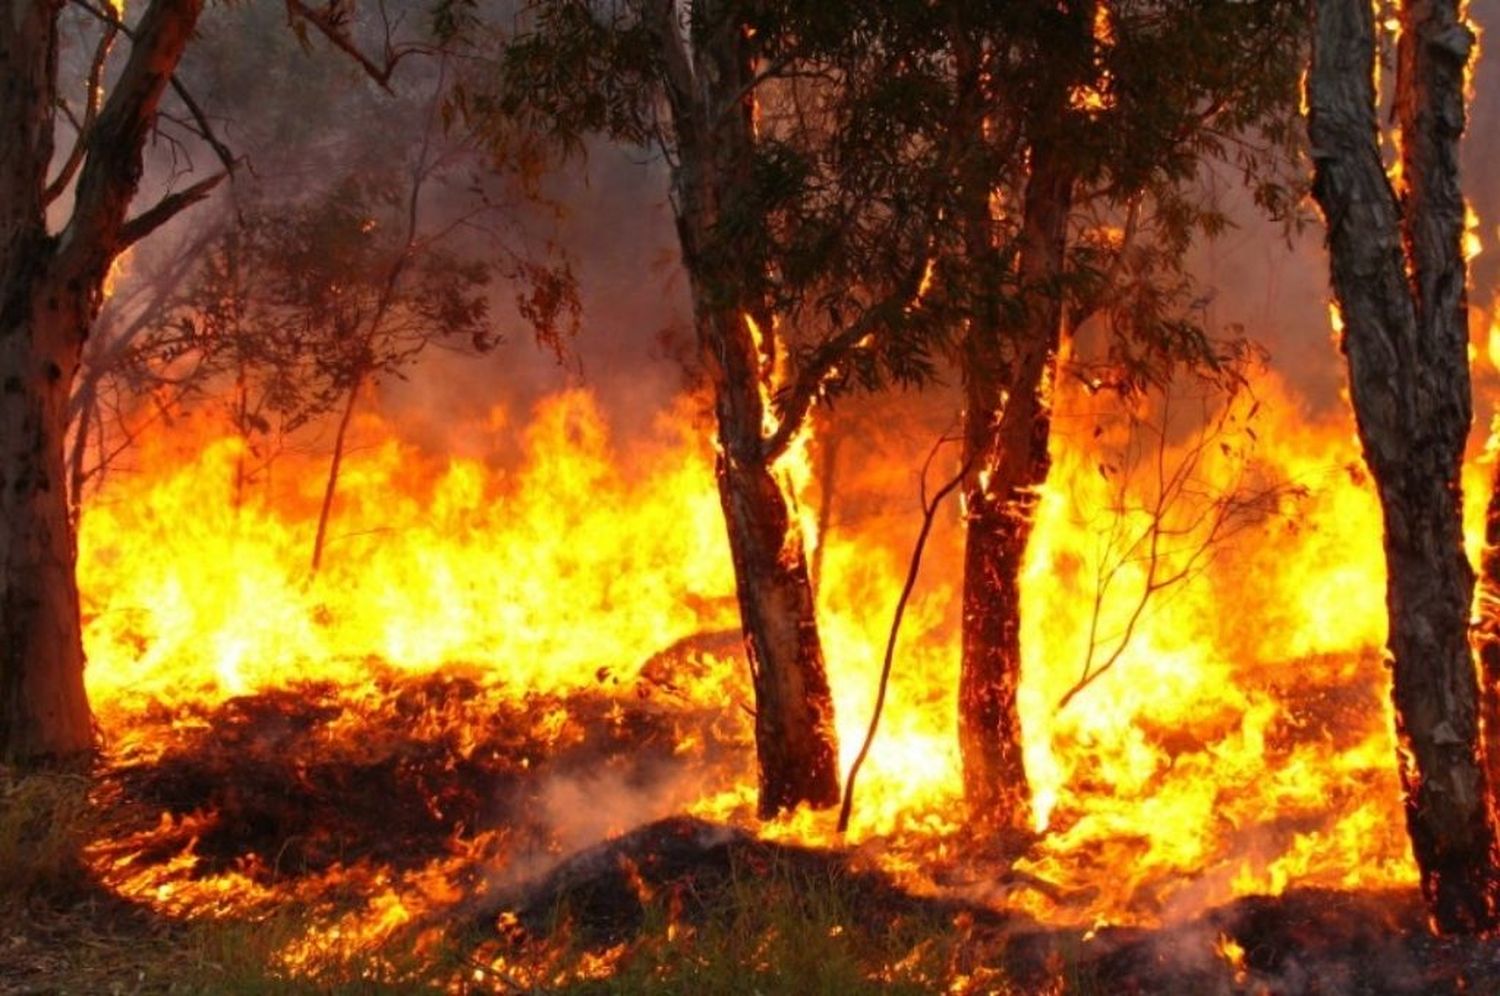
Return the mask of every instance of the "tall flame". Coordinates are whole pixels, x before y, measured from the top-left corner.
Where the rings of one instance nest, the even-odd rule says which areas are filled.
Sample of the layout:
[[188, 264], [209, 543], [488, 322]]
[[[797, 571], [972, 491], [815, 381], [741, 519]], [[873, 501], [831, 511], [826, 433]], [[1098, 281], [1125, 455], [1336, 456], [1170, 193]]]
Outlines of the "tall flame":
[[[1124, 422], [1090, 419], [1086, 392], [1063, 391], [1053, 478], [1044, 489], [1025, 577], [1022, 707], [1029, 773], [1048, 831], [1020, 866], [1056, 891], [1021, 891], [1007, 900], [1059, 921], [1151, 922], [1214, 900], [1297, 885], [1377, 885], [1415, 881], [1402, 827], [1381, 647], [1384, 629], [1380, 518], [1346, 417], [1314, 418], [1271, 376], [1255, 384], [1256, 418], [1242, 411], [1208, 438], [1166, 423], [1148, 462], [1122, 463], [1133, 438]], [[304, 574], [324, 469], [319, 459], [288, 452], [235, 509], [233, 467], [244, 443], [208, 416], [188, 417], [146, 432], [132, 471], [114, 473], [88, 503], [79, 540], [91, 692], [115, 752], [151, 757], [149, 712], [314, 678], [335, 683], [363, 709], [386, 709], [371, 681], [372, 662], [422, 673], [462, 664], [503, 696], [598, 687], [604, 671], [631, 678], [659, 651], [693, 634], [737, 628], [732, 576], [708, 453], [690, 400], [667, 412], [644, 440], [621, 449], [589, 395], [573, 391], [545, 401], [522, 430], [519, 466], [496, 461], [516, 431], [503, 410], [458, 432], [471, 456], [432, 457], [374, 415], [356, 428], [363, 445], [347, 462], [327, 565], [315, 580]], [[936, 533], [927, 574], [908, 609], [885, 721], [863, 772], [851, 830], [891, 872], [919, 884], [952, 857], [961, 789], [955, 735], [959, 524], [953, 512]], [[819, 610], [847, 766], [869, 714], [882, 649], [915, 526], [912, 474], [925, 447], [874, 433], [872, 457], [841, 480], [839, 524], [824, 537]], [[681, 678], [683, 695], [715, 708], [748, 698], [740, 664], [726, 657]], [[1288, 486], [1229, 532], [1203, 534], [1214, 501], [1271, 482]], [[753, 813], [754, 773], [746, 769], [737, 788], [701, 791], [691, 810], [736, 820]], [[799, 812], [763, 832], [813, 842], [835, 839], [828, 817]], [[1153, 513], [1167, 516], [1157, 572], [1126, 539], [1149, 527]], [[1192, 465], [1165, 514], [1155, 466], [1178, 467]], [[138, 880], [120, 871], [117, 887], [159, 902], [160, 875]], [[1075, 691], [1090, 658], [1110, 665]], [[1142, 600], [1155, 581], [1182, 576]], [[803, 476], [801, 508], [815, 507]]]

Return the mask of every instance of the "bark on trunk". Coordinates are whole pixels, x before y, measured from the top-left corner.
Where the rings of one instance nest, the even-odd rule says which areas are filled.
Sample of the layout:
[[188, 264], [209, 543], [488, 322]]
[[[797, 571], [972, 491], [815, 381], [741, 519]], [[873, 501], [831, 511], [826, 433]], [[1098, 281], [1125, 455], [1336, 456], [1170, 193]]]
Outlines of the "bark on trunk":
[[[977, 827], [1029, 831], [1030, 803], [1017, 698], [1021, 672], [1020, 574], [1033, 525], [1037, 490], [1049, 473], [1050, 394], [1064, 318], [1060, 288], [1074, 181], [1055, 128], [1066, 111], [1066, 89], [1061, 80], [1051, 81], [1050, 107], [1039, 107], [1028, 127], [1031, 166], [1023, 199], [1015, 273], [1004, 272], [991, 201], [992, 176], [980, 151], [989, 128], [983, 51], [960, 22], [952, 32], [959, 86], [958, 134], [971, 136], [974, 153], [962, 167], [959, 180], [965, 242], [979, 292], [963, 341], [964, 410], [963, 495], [966, 521], [960, 682], [958, 692], [959, 736], [965, 794], [971, 822]], [[1012, 308], [1004, 299], [1003, 286], [1014, 283], [1019, 302]]]
[[717, 465], [718, 485], [730, 541], [747, 652], [755, 688], [755, 730], [759, 771], [759, 814], [765, 819], [805, 803], [820, 808], [836, 805], [840, 797], [832, 703], [816, 621], [814, 599], [800, 531], [774, 473], [761, 459], [737, 460], [733, 424], [724, 424], [721, 415], [720, 438], [722, 452]]
[[760, 816], [767, 818], [805, 803], [819, 808], [837, 805], [840, 795], [832, 701], [824, 665], [803, 538], [767, 451], [764, 388], [774, 366], [775, 331], [764, 305], [765, 270], [751, 239], [730, 230], [754, 220], [725, 221], [749, 203], [755, 138], [753, 88], [756, 43], [729, 0], [706, 0], [693, 5], [690, 27], [693, 57], [689, 60], [672, 3], [659, 5], [656, 32], [664, 56], [679, 160], [674, 175], [678, 232], [693, 294], [698, 345], [714, 394], [719, 450], [717, 478], [732, 553], [746, 649], [754, 681]]
[[1466, 269], [1461, 250], [1464, 208], [1458, 181], [1458, 141], [1464, 125], [1462, 74], [1473, 41], [1452, 0], [1407, 0], [1402, 7], [1396, 107], [1402, 133], [1404, 200], [1397, 200], [1381, 163], [1373, 88], [1374, 30], [1371, 6], [1364, 0], [1319, 0], [1311, 75], [1309, 132], [1316, 171], [1314, 191], [1327, 221], [1333, 285], [1343, 312], [1351, 394], [1361, 441], [1382, 505], [1387, 568], [1388, 648], [1392, 662], [1399, 762], [1409, 831], [1426, 898], [1438, 928], [1446, 932], [1490, 931], [1496, 927], [1496, 837], [1478, 739], [1478, 686], [1468, 633], [1474, 575], [1463, 549], [1460, 466], [1471, 419], [1465, 296]]
[[1021, 668], [1020, 574], [1033, 526], [1038, 491], [1050, 469], [1051, 394], [1063, 323], [1061, 288], [1073, 179], [1064, 157], [1043, 140], [1032, 146], [1032, 168], [1024, 201], [1019, 272], [1023, 304], [1018, 315], [1006, 321], [997, 308], [974, 316], [965, 345], [965, 466], [971, 467], [965, 485], [966, 535], [959, 712], [960, 741], [966, 799], [974, 822], [1019, 830], [1030, 828], [1030, 809], [1017, 699]]
[[83, 656], [64, 463], [67, 393], [82, 341], [77, 324], [85, 306], [81, 293], [57, 286], [52, 268], [55, 244], [46, 231], [43, 195], [52, 149], [51, 118], [57, 68], [56, 10], [49, 4], [10, 0], [0, 4], [0, 115], [12, 131], [0, 147], [0, 761], [27, 763], [80, 756], [91, 748], [91, 722], [82, 680]]
[[202, 0], [155, 0], [136, 26], [135, 44], [99, 116], [83, 138], [86, 150], [68, 223], [56, 237], [46, 229], [47, 171], [53, 157], [53, 115], [56, 104], [59, 5], [45, 0], [0, 0], [0, 118], [9, 129], [0, 147], [0, 761], [27, 763], [77, 758], [91, 750], [91, 722], [85, 693], [74, 532], [69, 512], [65, 459], [69, 396], [90, 324], [97, 314], [108, 267], [133, 236], [125, 216], [140, 180], [142, 148], [161, 94], [196, 23]]
[[[68, 384], [78, 362], [80, 301], [59, 301], [50, 287], [46, 299], [33, 310], [51, 313], [50, 328], [35, 320], [0, 325], [0, 760], [24, 764], [70, 760], [89, 753], [92, 743], [91, 720], [84, 688], [79, 599], [74, 570], [76, 555], [64, 462]], [[36, 297], [39, 281], [28, 296], [22, 280], [9, 281], [10, 294]]]

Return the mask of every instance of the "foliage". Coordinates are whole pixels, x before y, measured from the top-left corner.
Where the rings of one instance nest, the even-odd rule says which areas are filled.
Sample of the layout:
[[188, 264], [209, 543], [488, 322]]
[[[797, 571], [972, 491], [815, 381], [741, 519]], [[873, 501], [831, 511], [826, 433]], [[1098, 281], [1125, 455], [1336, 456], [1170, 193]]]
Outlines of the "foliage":
[[[483, 203], [469, 208], [438, 204], [449, 216], [429, 223], [418, 216], [428, 177], [389, 169], [346, 176], [323, 194], [289, 205], [272, 196], [242, 205], [229, 222], [183, 241], [176, 256], [139, 278], [118, 309], [107, 310], [82, 381], [93, 400], [150, 397], [168, 409], [184, 404], [218, 401], [229, 406], [232, 419], [247, 439], [286, 435], [329, 414], [360, 386], [403, 375], [429, 346], [475, 355], [491, 351], [503, 338], [490, 308], [497, 282], [514, 288], [516, 313], [542, 344], [561, 353], [576, 328], [578, 305], [570, 264], [558, 255], [508, 247], [484, 228], [504, 211]], [[128, 437], [129, 409], [120, 418]]]
[[179, 75], [191, 92], [226, 121], [223, 138], [241, 155], [228, 197], [196, 215], [194, 228], [164, 232], [124, 261], [87, 343], [69, 414], [75, 425], [71, 474], [75, 504], [82, 485], [125, 452], [144, 425], [192, 404], [225, 404], [251, 443], [295, 431], [338, 407], [354, 386], [404, 375], [428, 346], [469, 354], [488, 353], [518, 323], [548, 349], [563, 355], [578, 324], [578, 296], [569, 258], [529, 224], [554, 210], [535, 187], [536, 176], [484, 170], [476, 151], [444, 136], [436, 102], [447, 90], [449, 74], [441, 53], [411, 27], [429, 6], [419, 0], [399, 0], [371, 16], [328, 22], [343, 41], [376, 52], [400, 30], [386, 56], [402, 70], [375, 89], [352, 71], [348, 59], [309, 58], [303, 38], [324, 28], [299, 13], [297, 33], [285, 30], [290, 13], [237, 5], [210, 10]]
[[[792, 365], [776, 399], [782, 415], [799, 416], [813, 396], [933, 380], [966, 321], [989, 308], [1013, 314], [1025, 301], [1013, 271], [1031, 147], [1042, 137], [1064, 148], [1081, 186], [1063, 291], [1075, 326], [1104, 312], [1110, 332], [1093, 374], [1129, 391], [1162, 384], [1182, 362], [1217, 374], [1233, 356], [1203, 322], [1205, 295], [1186, 272], [1185, 255], [1196, 238], [1222, 233], [1230, 218], [1202, 182], [1207, 169], [1232, 170], [1273, 217], [1292, 219], [1302, 195], [1294, 151], [1301, 140], [1296, 97], [1303, 50], [1304, 12], [1293, 0], [988, 4], [965, 0], [834, 5], [793, 0], [754, 3], [704, 0], [686, 5], [679, 31], [691, 51], [730, 22], [755, 40], [757, 131], [749, 180], [722, 210], [716, 237], [685, 260], [711, 295], [717, 285], [758, 284]], [[518, 131], [547, 136], [559, 155], [577, 155], [592, 134], [655, 151], [680, 172], [684, 127], [698, 127], [673, 106], [669, 50], [645, 0], [537, 0], [524, 6], [510, 29], [485, 31], [472, 16], [454, 34], [468, 34], [479, 66], [457, 89], [451, 111], [500, 148]], [[981, 182], [996, 206], [987, 247], [976, 247], [963, 232], [965, 198]], [[1043, 97], [1062, 80], [1074, 96], [1058, 113]], [[966, 75], [962, 52], [978, 61]]]
[[459, 343], [482, 353], [496, 341], [487, 321], [489, 266], [433, 246], [414, 259], [415, 240], [402, 231], [400, 193], [394, 185], [362, 177], [343, 180], [326, 198], [290, 211], [273, 207], [242, 212], [242, 222], [211, 247], [181, 309], [168, 322], [182, 329], [182, 338], [211, 353], [242, 383], [250, 376], [259, 395], [244, 407], [245, 430], [269, 431], [265, 414], [275, 414], [286, 432], [329, 412], [356, 383], [382, 375], [397, 375], [431, 343]]

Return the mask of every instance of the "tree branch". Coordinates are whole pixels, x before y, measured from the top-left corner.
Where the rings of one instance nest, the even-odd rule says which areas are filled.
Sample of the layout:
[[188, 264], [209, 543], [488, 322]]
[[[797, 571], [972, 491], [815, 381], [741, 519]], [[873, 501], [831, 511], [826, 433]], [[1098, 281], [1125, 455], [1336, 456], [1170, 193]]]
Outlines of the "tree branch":
[[124, 223], [120, 228], [119, 243], [121, 249], [127, 248], [153, 232], [184, 210], [203, 200], [228, 176], [228, 172], [220, 172], [204, 179], [183, 190], [165, 196], [150, 208]]
[[[233, 174], [238, 163], [229, 147], [218, 137], [201, 107], [175, 73], [169, 80], [174, 92], [188, 110], [196, 125], [196, 134], [211, 147], [227, 171]], [[110, 9], [102, 9], [85, 0], [71, 0], [75, 5], [106, 25], [111, 31], [122, 33], [134, 43], [137, 34], [128, 27]]]
[[59, 239], [58, 264], [66, 279], [101, 280], [122, 247], [121, 238], [126, 214], [139, 186], [144, 142], [155, 121], [160, 99], [194, 31], [202, 9], [202, 0], [153, 0], [136, 28], [135, 42], [125, 66], [87, 137], [84, 163], [79, 173], [73, 213]]
[[98, 115], [102, 90], [101, 82], [104, 66], [119, 30], [118, 22], [106, 21], [90, 65], [86, 86], [87, 92], [84, 117], [81, 122], [74, 122], [78, 132], [73, 146], [57, 177], [47, 187], [43, 197], [43, 204], [51, 204], [66, 190], [84, 161], [88, 138]]
[[953, 441], [953, 437], [943, 436], [935, 443], [923, 465], [920, 481], [923, 520], [909, 563], [907, 575], [895, 608], [878, 684], [876, 700], [865, 738], [847, 776], [837, 827], [839, 834], [847, 832], [852, 810], [853, 794], [857, 777], [870, 750], [882, 716], [893, 666], [894, 653], [904, 612], [918, 577], [923, 553], [938, 509], [943, 501], [966, 477], [973, 464], [973, 456], [929, 500], [926, 495], [927, 473], [933, 460], [945, 442]]
[[390, 91], [390, 80], [399, 63], [408, 56], [424, 50], [418, 46], [394, 47], [387, 33], [380, 63], [376, 61], [362, 51], [348, 32], [347, 17], [339, 3], [331, 3], [320, 9], [313, 9], [301, 0], [286, 0], [289, 22], [295, 27], [299, 20], [312, 24], [325, 39], [356, 62], [369, 78], [383, 89]]
[[691, 107], [696, 78], [681, 33], [676, 11], [676, 0], [653, 0], [651, 7], [653, 13], [652, 28], [657, 35], [666, 71], [669, 99], [677, 112], [676, 116], [680, 121], [685, 117], [687, 108]]

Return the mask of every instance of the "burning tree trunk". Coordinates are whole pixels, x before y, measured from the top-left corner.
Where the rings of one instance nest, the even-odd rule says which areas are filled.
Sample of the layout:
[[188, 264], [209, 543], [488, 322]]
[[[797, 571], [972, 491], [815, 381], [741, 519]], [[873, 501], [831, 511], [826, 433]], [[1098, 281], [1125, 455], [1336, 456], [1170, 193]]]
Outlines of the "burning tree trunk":
[[70, 391], [90, 324], [98, 311], [108, 270], [120, 251], [208, 193], [221, 177], [211, 178], [168, 197], [134, 220], [125, 217], [141, 175], [141, 151], [159, 100], [198, 19], [202, 0], [155, 0], [137, 25], [132, 53], [101, 112], [80, 137], [81, 154], [69, 157], [67, 169], [78, 168], [74, 212], [57, 236], [47, 228], [46, 207], [66, 186], [67, 176], [48, 184], [47, 171], [53, 159], [53, 118], [58, 101], [58, 5], [33, 0], [0, 0], [0, 121], [8, 137], [0, 149], [0, 760], [31, 762], [81, 756], [91, 748], [91, 721], [83, 683], [84, 661], [64, 453]]
[[1051, 393], [1063, 323], [1063, 306], [1058, 286], [1062, 273], [1073, 179], [1067, 167], [1044, 143], [1033, 146], [1032, 173], [1027, 187], [1019, 271], [1025, 303], [1013, 321], [973, 322], [965, 345], [966, 409], [964, 460], [971, 468], [964, 490], [967, 524], [964, 569], [962, 666], [960, 680], [960, 736], [966, 795], [972, 812], [981, 821], [1026, 828], [1029, 805], [1016, 699], [1020, 676], [1020, 572], [1034, 521], [1037, 492], [1050, 470]]
[[802, 534], [770, 462], [764, 456], [759, 423], [760, 400], [754, 376], [756, 358], [740, 318], [722, 316], [710, 322], [704, 347], [722, 349], [723, 366], [713, 372], [719, 428], [718, 486], [730, 541], [747, 653], [751, 664], [756, 704], [755, 730], [759, 768], [759, 812], [764, 818], [806, 802], [821, 808], [840, 801], [831, 697], [825, 670]]
[[1462, 251], [1464, 208], [1458, 177], [1458, 142], [1464, 126], [1463, 74], [1473, 40], [1453, 0], [1407, 0], [1402, 6], [1396, 94], [1405, 196], [1397, 199], [1381, 162], [1372, 74], [1375, 55], [1374, 15], [1365, 0], [1319, 0], [1310, 87], [1309, 132], [1316, 169], [1315, 194], [1327, 219], [1333, 285], [1343, 313], [1351, 392], [1361, 442], [1378, 491], [1384, 517], [1389, 625], [1400, 768], [1409, 830], [1426, 897], [1439, 928], [1448, 932], [1487, 931], [1496, 928], [1496, 836], [1478, 744], [1478, 685], [1467, 630], [1474, 576], [1463, 547], [1460, 470], [1471, 417], [1467, 345], [1466, 266]]
[[688, 60], [673, 4], [659, 4], [655, 34], [665, 56], [668, 98], [678, 136], [678, 163], [674, 174], [678, 231], [693, 294], [698, 346], [713, 389], [718, 430], [718, 486], [732, 553], [746, 648], [754, 680], [760, 814], [765, 818], [803, 803], [825, 808], [840, 801], [832, 702], [824, 664], [802, 534], [773, 466], [780, 451], [767, 440], [766, 386], [774, 369], [775, 335], [762, 293], [767, 277], [754, 244], [754, 218], [746, 219], [753, 182], [755, 41], [743, 28], [733, 3], [696, 4], [690, 26], [693, 58]]
[[[1066, 114], [1066, 98], [1061, 93], [1034, 119], [1014, 278], [1003, 274], [991, 203], [991, 183], [982, 160], [968, 164], [962, 186], [966, 250], [982, 287], [963, 342], [962, 363], [965, 390], [963, 495], [966, 520], [959, 711], [959, 733], [965, 792], [971, 817], [978, 825], [1029, 829], [1029, 790], [1024, 762], [1017, 698], [1020, 675], [1020, 580], [1022, 564], [1033, 526], [1037, 491], [1049, 472], [1050, 396], [1064, 316], [1060, 284], [1065, 260], [1067, 224], [1073, 196], [1074, 174], [1065, 151], [1048, 137], [1047, 111]], [[980, 53], [955, 31], [964, 132], [982, 136], [986, 128]], [[1000, 286], [1009, 279], [1018, 283], [1018, 303], [1003, 302]]]

